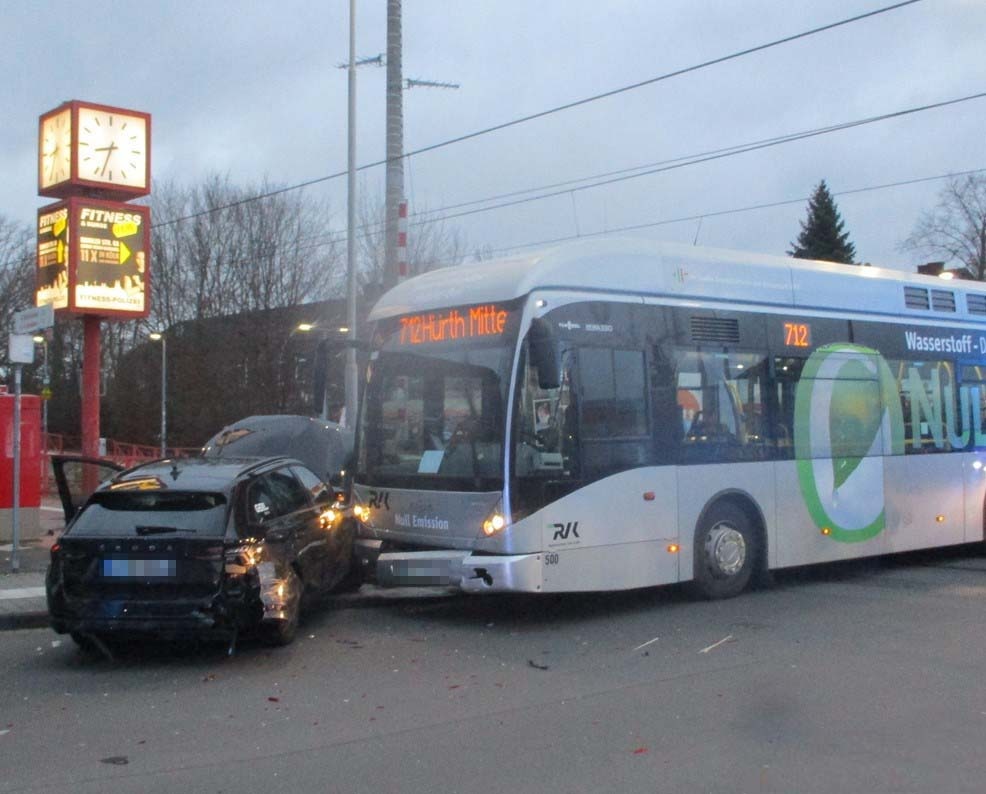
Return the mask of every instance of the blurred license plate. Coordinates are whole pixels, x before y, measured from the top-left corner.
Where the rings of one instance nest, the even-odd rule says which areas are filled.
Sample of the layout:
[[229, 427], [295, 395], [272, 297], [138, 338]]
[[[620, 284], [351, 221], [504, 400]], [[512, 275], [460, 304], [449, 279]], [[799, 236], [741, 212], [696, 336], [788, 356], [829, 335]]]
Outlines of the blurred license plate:
[[176, 573], [176, 561], [164, 559], [103, 559], [102, 564], [102, 576], [109, 577], [147, 578], [158, 577], [174, 577]]

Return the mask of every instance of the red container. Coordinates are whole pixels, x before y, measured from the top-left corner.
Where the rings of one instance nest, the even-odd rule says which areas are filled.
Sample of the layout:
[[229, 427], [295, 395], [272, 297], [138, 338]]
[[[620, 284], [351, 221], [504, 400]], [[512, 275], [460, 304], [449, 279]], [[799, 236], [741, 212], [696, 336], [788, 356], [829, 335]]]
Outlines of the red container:
[[[20, 508], [39, 508], [41, 503], [42, 454], [41, 443], [41, 398], [35, 395], [21, 395], [20, 480]], [[0, 477], [0, 509], [13, 508], [13, 475], [14, 419], [15, 397], [11, 394], [0, 394]]]

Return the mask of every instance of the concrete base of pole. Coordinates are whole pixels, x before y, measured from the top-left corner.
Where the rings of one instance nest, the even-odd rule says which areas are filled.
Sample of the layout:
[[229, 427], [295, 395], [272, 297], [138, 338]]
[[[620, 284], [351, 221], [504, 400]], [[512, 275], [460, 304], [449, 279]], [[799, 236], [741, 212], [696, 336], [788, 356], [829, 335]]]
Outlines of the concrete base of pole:
[[[35, 540], [43, 535], [40, 518], [40, 508], [36, 507], [32, 508], [19, 507], [19, 542]], [[8, 543], [12, 542], [13, 524], [13, 508], [2, 508], [0, 512], [0, 543]]]

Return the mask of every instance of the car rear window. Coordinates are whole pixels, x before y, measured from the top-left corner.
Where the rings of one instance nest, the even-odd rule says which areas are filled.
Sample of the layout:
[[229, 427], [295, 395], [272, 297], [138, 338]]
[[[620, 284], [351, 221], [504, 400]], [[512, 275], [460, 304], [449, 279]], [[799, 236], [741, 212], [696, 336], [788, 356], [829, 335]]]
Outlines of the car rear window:
[[114, 537], [165, 536], [171, 535], [222, 536], [225, 530], [227, 501], [225, 495], [219, 493], [160, 491], [106, 491], [95, 494], [74, 522], [68, 534], [77, 536]]

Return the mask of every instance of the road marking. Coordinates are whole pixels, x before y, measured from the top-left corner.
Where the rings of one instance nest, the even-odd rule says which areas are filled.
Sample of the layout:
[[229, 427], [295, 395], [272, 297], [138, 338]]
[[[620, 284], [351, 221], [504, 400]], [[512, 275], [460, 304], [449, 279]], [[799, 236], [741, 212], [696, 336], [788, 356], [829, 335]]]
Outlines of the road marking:
[[31, 598], [45, 597], [45, 587], [41, 586], [37, 587], [15, 588], [0, 590], [0, 600]]
[[656, 637], [646, 642], [645, 642], [633, 649], [634, 651], [639, 650], [659, 640], [659, 637]]
[[40, 509], [41, 510], [52, 512], [62, 513], [64, 512], [63, 508], [46, 506], [41, 506]]

